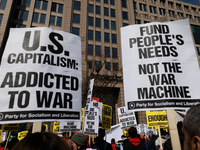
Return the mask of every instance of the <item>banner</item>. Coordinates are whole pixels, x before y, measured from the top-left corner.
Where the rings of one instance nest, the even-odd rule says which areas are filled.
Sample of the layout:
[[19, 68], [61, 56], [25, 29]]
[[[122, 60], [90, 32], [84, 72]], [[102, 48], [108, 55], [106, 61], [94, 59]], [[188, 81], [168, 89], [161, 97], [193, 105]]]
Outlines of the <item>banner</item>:
[[60, 123], [61, 122], [54, 122], [53, 128], [53, 132], [51, 132], [55, 134], [59, 131]]
[[142, 111], [151, 110], [176, 109], [185, 109], [200, 103], [200, 98], [199, 94], [200, 82], [199, 78], [200, 74], [199, 66], [190, 29], [189, 20], [187, 19], [168, 22], [154, 22], [145, 24], [125, 26], [121, 28], [122, 54], [123, 76], [124, 82], [125, 104], [127, 110]]
[[135, 114], [132, 110], [132, 112], [126, 112], [126, 111], [125, 107], [121, 107], [119, 108], [118, 109], [118, 116], [121, 129], [124, 129], [129, 128], [133, 126], [137, 126], [137, 122]]
[[111, 129], [112, 119], [112, 107], [108, 105], [104, 104], [103, 105], [102, 120], [102, 128], [105, 129]]
[[79, 36], [61, 31], [45, 27], [36, 27], [32, 28], [11, 28], [8, 40], [4, 52], [1, 63], [0, 80], [1, 105], [0, 116], [0, 124], [11, 123], [36, 122], [61, 121], [81, 121], [81, 107], [82, 83], [81, 40]]
[[88, 135], [97, 136], [98, 136], [99, 122], [99, 109], [97, 107], [93, 107], [91, 104], [88, 114], [86, 114], [84, 124], [84, 134]]
[[60, 125], [59, 132], [77, 132], [75, 131], [79, 132], [81, 129], [81, 122], [60, 122]]
[[164, 111], [146, 111], [146, 113], [147, 123], [148, 127], [163, 126], [164, 126], [168, 127], [168, 123], [166, 110], [162, 110]]

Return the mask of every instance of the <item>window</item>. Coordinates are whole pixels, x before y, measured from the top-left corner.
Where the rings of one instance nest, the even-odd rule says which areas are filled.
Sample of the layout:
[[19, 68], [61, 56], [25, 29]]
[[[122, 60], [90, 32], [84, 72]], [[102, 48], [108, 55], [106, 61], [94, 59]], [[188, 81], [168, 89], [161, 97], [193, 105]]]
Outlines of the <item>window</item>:
[[104, 42], [106, 42], [110, 43], [110, 34], [108, 33], [104, 33]]
[[1, 0], [0, 5], [0, 9], [5, 9], [7, 2], [7, 0]]
[[[48, 1], [46, 1], [36, 0], [35, 3], [35, 8], [40, 9], [41, 6], [42, 6], [42, 10], [47, 10]], [[41, 5], [41, 4], [42, 4], [42, 5]]]
[[26, 0], [25, 5], [26, 7], [30, 7], [31, 0]]
[[37, 23], [38, 22], [39, 14], [40, 13], [36, 13], [34, 12], [32, 20], [32, 22], [36, 22]]
[[104, 20], [104, 27], [105, 29], [109, 29], [109, 20]]
[[63, 13], [63, 5], [62, 4], [58, 4], [58, 13]]
[[139, 6], [141, 11], [147, 11], [146, 6], [145, 4], [141, 4], [140, 2]]
[[100, 18], [96, 18], [95, 21], [95, 26], [97, 27], [101, 27], [101, 19]]
[[150, 13], [152, 13], [156, 14], [157, 12], [156, 11], [156, 7], [152, 6], [149, 6], [150, 10]]
[[136, 20], [136, 24], [141, 24], [141, 20]]
[[94, 6], [90, 4], [89, 5], [89, 13], [94, 13]]
[[52, 4], [51, 11], [61, 13], [63, 13], [63, 5], [61, 4], [55, 3], [53, 2]]
[[101, 41], [101, 32], [99, 31], [95, 31], [95, 40], [97, 41]]
[[180, 19], [183, 18], [183, 13], [177, 12], [178, 15]]
[[48, 24], [52, 25], [55, 25], [55, 16], [52, 16], [51, 14], [50, 19], [50, 23]]
[[127, 8], [127, 1], [125, 0], [121, 0], [122, 6], [123, 8]]
[[159, 8], [160, 15], [165, 15], [165, 9]]
[[73, 27], [72, 28], [72, 33], [79, 36], [79, 28]]
[[115, 21], [111, 21], [111, 28], [112, 30], [116, 30], [116, 22]]
[[107, 4], [108, 4], [108, 0], [104, 0], [104, 3]]
[[196, 44], [200, 44], [200, 26], [192, 25], [191, 26], [192, 32], [194, 37], [195, 43]]
[[74, 2], [74, 10], [81, 10], [81, 2], [75, 1]]
[[198, 55], [199, 56], [200, 56], [200, 52], [199, 47], [196, 47]]
[[41, 14], [40, 19], [40, 23], [41, 23], [45, 24], [46, 16], [46, 14]]
[[105, 69], [107, 70], [111, 70], [110, 62], [105, 62]]
[[80, 14], [73, 14], [73, 23], [75, 23], [80, 24]]
[[42, 6], [42, 10], [47, 10], [48, 1], [41, 1], [43, 2]]
[[22, 20], [27, 21], [29, 12], [27, 11], [23, 11], [23, 13]]
[[97, 46], [96, 44], [95, 49], [95, 56], [101, 56], [101, 46]]
[[42, 0], [36, 0], [35, 3], [35, 8], [40, 9], [41, 1]]
[[57, 17], [57, 19], [56, 26], [60, 26], [61, 28], [62, 24], [62, 17]]
[[100, 2], [100, 0], [96, 0], [96, 2]]
[[116, 34], [112, 34], [112, 43], [116, 44], [117, 42], [117, 38]]
[[124, 20], [128, 20], [128, 12], [126, 12], [122, 11], [122, 16]]
[[175, 12], [171, 10], [169, 10], [169, 16], [171, 17], [175, 17]]
[[123, 22], [123, 27], [126, 26], [128, 26], [130, 24], [124, 23]]
[[88, 68], [91, 69], [92, 69], [93, 65], [93, 62], [92, 61], [88, 61], [87, 64], [88, 64]]
[[111, 9], [110, 12], [111, 10], [111, 17], [115, 17], [115, 9]]
[[115, 0], [110, 0], [110, 4], [113, 5], [115, 5]]
[[100, 69], [101, 66], [101, 62], [99, 61], [95, 61], [95, 69]]
[[113, 71], [118, 71], [118, 63], [113, 63]]
[[110, 57], [110, 47], [105, 47], [105, 57], [111, 58]]
[[109, 9], [105, 7], [104, 8], [104, 16], [109, 16]]
[[136, 2], [133, 3], [134, 9], [138, 9], [137, 8]]
[[2, 21], [3, 17], [3, 14], [0, 14], [0, 26]]
[[100, 6], [96, 6], [96, 14], [101, 14]]
[[118, 58], [117, 48], [112, 48], [112, 58]]
[[94, 20], [93, 17], [88, 17], [88, 25], [90, 26], [94, 26], [94, 22], [93, 24]]
[[88, 30], [88, 40], [93, 40], [93, 30]]
[[188, 14], [186, 14], [186, 17], [190, 19], [192, 19], [192, 16]]
[[88, 43], [88, 46], [87, 55], [93, 55], [93, 45], [89, 45]]

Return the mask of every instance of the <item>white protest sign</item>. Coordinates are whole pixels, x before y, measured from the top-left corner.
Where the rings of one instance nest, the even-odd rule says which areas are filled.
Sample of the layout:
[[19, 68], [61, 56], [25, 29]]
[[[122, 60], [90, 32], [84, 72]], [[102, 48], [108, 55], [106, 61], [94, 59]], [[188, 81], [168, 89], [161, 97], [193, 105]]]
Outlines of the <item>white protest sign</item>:
[[91, 79], [90, 82], [88, 92], [86, 104], [85, 109], [85, 115], [88, 113], [89, 109], [89, 105], [91, 101], [93, 89], [94, 81], [94, 79]]
[[146, 24], [125, 26], [121, 28], [122, 54], [123, 71], [125, 102], [126, 110], [143, 111], [149, 110], [176, 109], [184, 109], [200, 103], [200, 98], [199, 94], [200, 82], [199, 78], [200, 72], [194, 45], [193, 42], [190, 29], [189, 21], [186, 18], [185, 20], [181, 20], [169, 22], [154, 22]]
[[86, 114], [84, 124], [84, 134], [95, 136], [98, 136], [99, 122], [99, 109], [96, 107], [90, 106], [90, 108], [88, 114]]
[[126, 111], [125, 107], [122, 107], [118, 108], [118, 116], [121, 129], [124, 129], [129, 128], [133, 126], [137, 126], [137, 121], [135, 115], [136, 114], [132, 111], [133, 112], [126, 112]]
[[76, 132], [77, 130], [77, 132], [81, 130], [81, 122], [60, 122], [60, 126], [59, 131], [62, 132]]
[[1, 65], [0, 78], [1, 107], [0, 114], [0, 123], [4, 124], [7, 123], [40, 122], [42, 121], [46, 122], [51, 121], [81, 121], [81, 106], [82, 78], [81, 45], [81, 39], [76, 35], [45, 27], [40, 27], [36, 28], [11, 29], [10, 33], [2, 59]]
[[145, 135], [147, 132], [147, 128], [148, 128], [147, 124], [139, 124], [135, 127], [137, 128], [137, 133], [141, 135]]
[[99, 123], [102, 123], [102, 111], [103, 109], [102, 104], [104, 103], [101, 102], [91, 101], [89, 106], [95, 107], [99, 109]]

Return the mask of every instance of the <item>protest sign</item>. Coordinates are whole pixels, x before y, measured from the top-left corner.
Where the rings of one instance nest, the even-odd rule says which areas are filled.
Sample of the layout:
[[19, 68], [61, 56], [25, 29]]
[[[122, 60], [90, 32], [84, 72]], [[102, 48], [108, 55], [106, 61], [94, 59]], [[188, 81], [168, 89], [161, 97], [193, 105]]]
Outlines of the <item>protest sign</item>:
[[83, 125], [84, 121], [84, 108], [82, 108], [82, 118], [81, 127]]
[[95, 136], [98, 136], [99, 122], [99, 109], [97, 107], [93, 107], [91, 104], [88, 114], [86, 114], [84, 124], [84, 134]]
[[200, 82], [199, 78], [200, 72], [197, 57], [195, 51], [194, 43], [193, 42], [188, 19], [182, 20], [167, 22], [154, 22], [145, 24], [125, 26], [121, 28], [122, 54], [123, 76], [124, 82], [125, 104], [128, 111], [134, 110], [135, 111], [157, 110], [168, 109], [184, 109], [200, 103], [200, 98], [199, 94]]
[[125, 107], [121, 107], [119, 108], [118, 109], [118, 116], [121, 129], [131, 128], [129, 127], [135, 126], [137, 125], [137, 121], [135, 115], [136, 114], [132, 111], [133, 112], [126, 112], [126, 111]]
[[89, 106], [95, 107], [98, 108], [99, 112], [99, 123], [102, 123], [102, 115], [103, 105], [102, 107], [103, 103], [102, 102], [92, 101], [91, 101]]
[[59, 132], [76, 132], [77, 130], [77, 132], [81, 130], [81, 122], [60, 122], [60, 125]]
[[2, 142], [6, 140], [6, 132], [2, 132], [2, 130], [0, 130], [1, 134], [1, 141], [0, 142]]
[[112, 119], [112, 107], [108, 105], [104, 104], [103, 105], [102, 120], [102, 128], [105, 129], [111, 129]]
[[81, 102], [82, 82], [81, 41], [80, 37], [73, 34], [45, 27], [37, 27], [33, 28], [11, 28], [8, 40], [4, 52], [1, 63], [0, 80], [1, 103], [0, 118], [0, 123], [4, 124], [7, 123], [26, 122], [55, 121], [81, 121]]
[[137, 128], [137, 133], [141, 135], [145, 135], [147, 132], [147, 124], [139, 124], [135, 127]]
[[94, 79], [92, 79], [91, 78], [90, 83], [88, 91], [87, 99], [85, 109], [85, 115], [88, 113], [89, 109], [89, 105], [91, 101], [93, 89], [94, 81]]
[[22, 131], [18, 133], [18, 140], [20, 141], [21, 140], [27, 135], [28, 131]]
[[3, 131], [18, 131], [19, 125], [20, 124], [4, 124], [3, 129]]
[[53, 127], [53, 131], [51, 132], [55, 134], [59, 131], [60, 123], [61, 122], [54, 122]]
[[161, 110], [163, 111], [146, 111], [146, 115], [148, 127], [162, 126], [166, 126], [167, 128], [168, 124], [167, 115], [166, 110]]

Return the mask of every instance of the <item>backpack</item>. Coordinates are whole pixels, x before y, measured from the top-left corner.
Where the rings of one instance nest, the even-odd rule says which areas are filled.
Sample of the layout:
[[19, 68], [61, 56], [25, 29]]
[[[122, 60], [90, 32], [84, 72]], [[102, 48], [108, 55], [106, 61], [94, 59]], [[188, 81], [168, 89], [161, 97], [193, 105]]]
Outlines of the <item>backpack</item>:
[[[101, 150], [98, 146], [94, 145], [92, 145], [91, 148], [94, 149]], [[105, 143], [104, 148], [103, 150], [107, 150], [106, 149], [108, 143]]]

